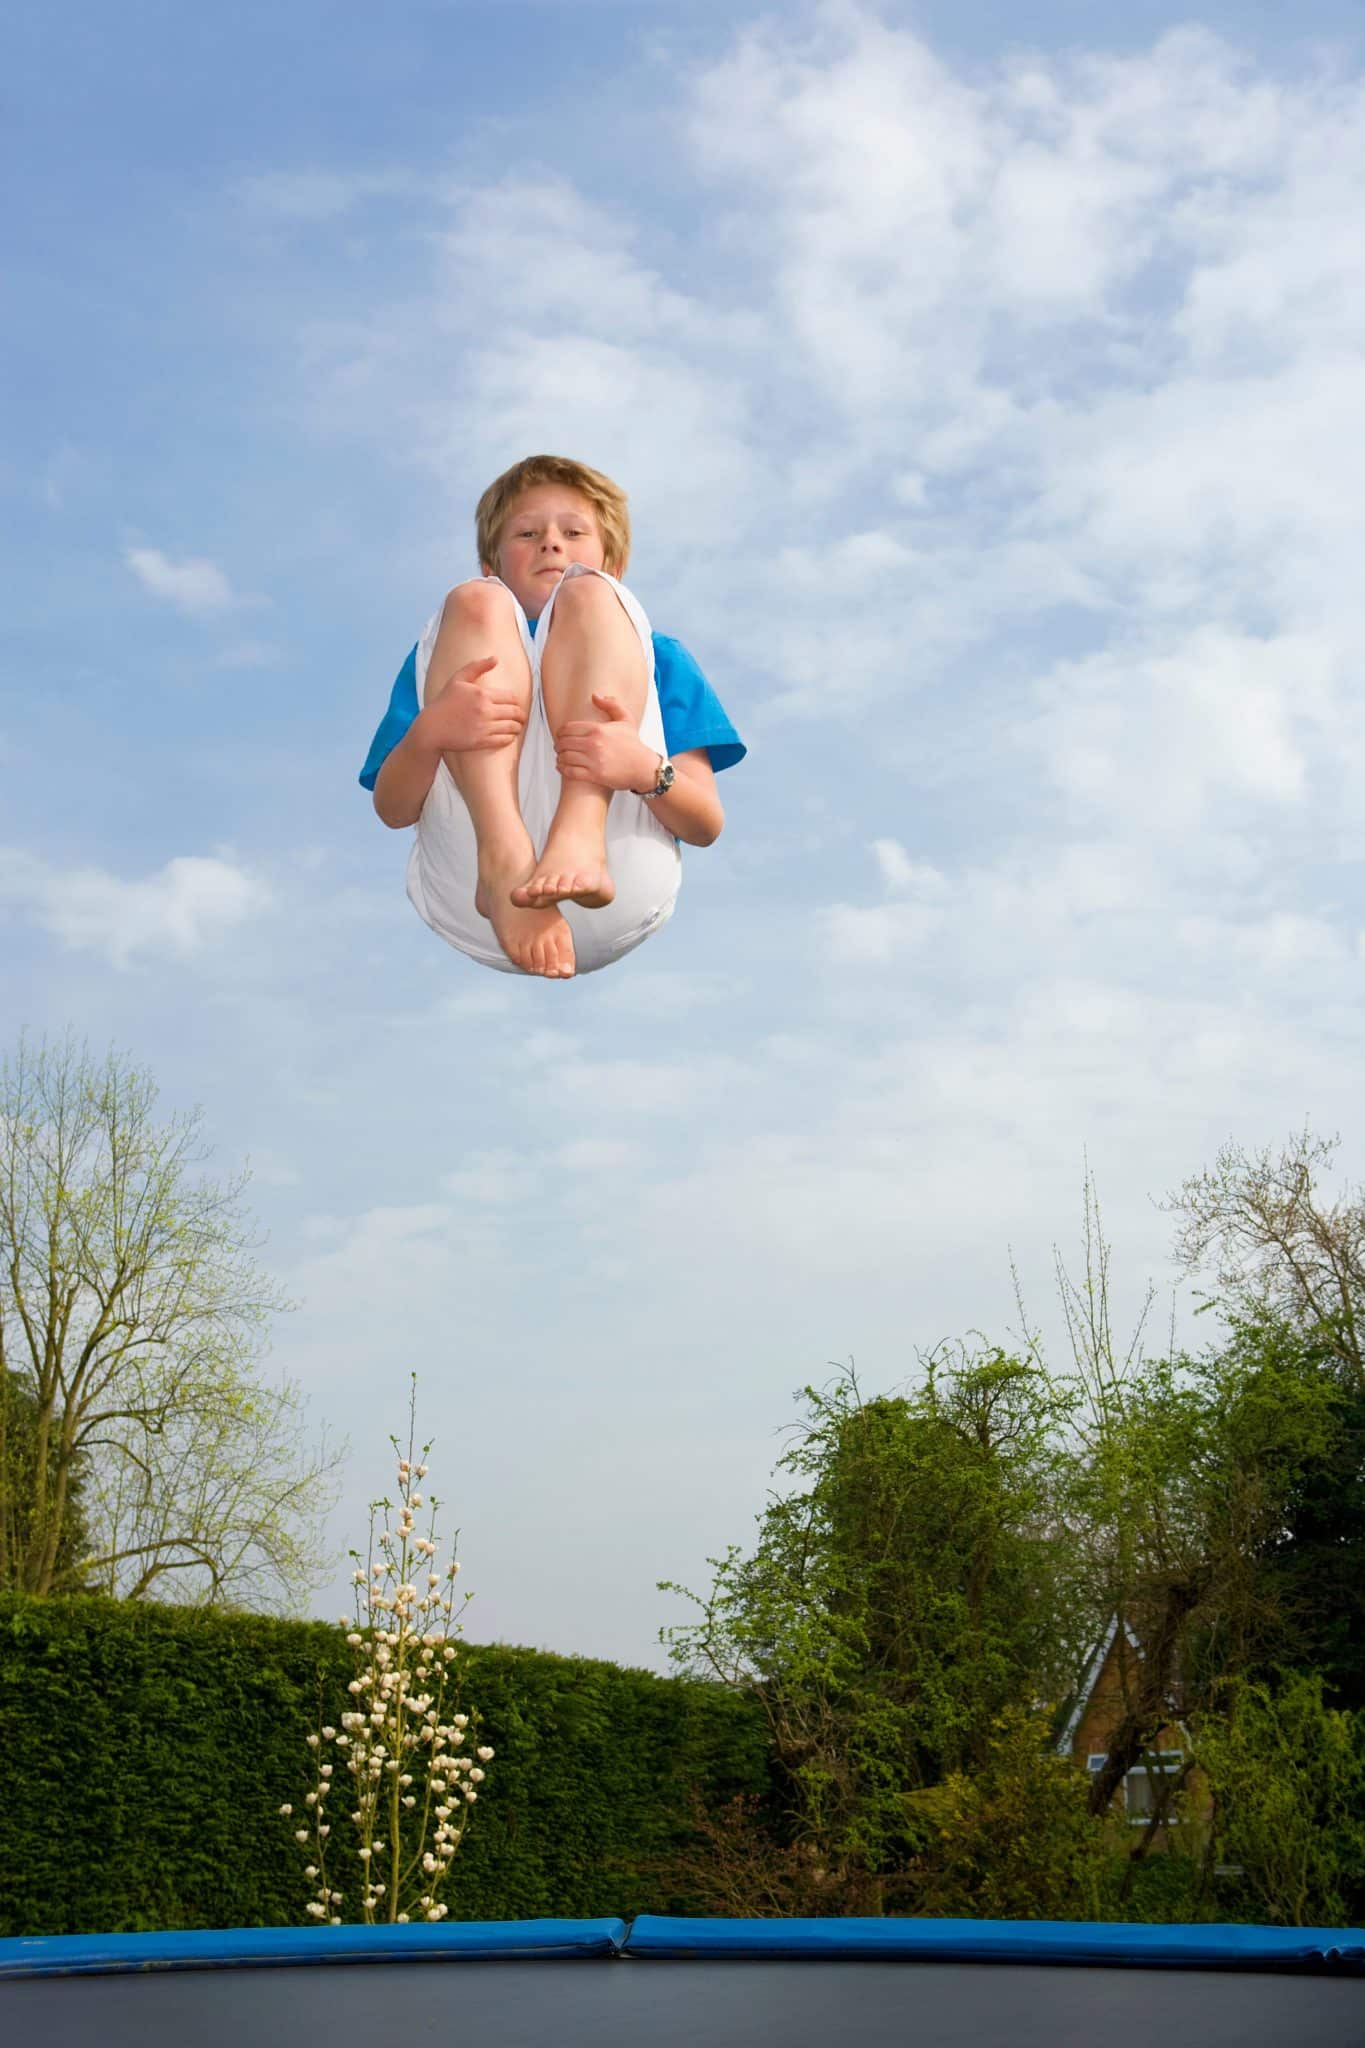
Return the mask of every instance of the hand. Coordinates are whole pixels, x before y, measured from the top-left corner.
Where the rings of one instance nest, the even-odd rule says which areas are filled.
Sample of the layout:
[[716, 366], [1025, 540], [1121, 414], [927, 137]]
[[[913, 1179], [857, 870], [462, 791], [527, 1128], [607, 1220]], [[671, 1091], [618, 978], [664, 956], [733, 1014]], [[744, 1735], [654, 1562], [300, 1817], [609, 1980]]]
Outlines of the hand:
[[632, 718], [620, 701], [610, 695], [594, 693], [591, 700], [606, 722], [583, 720], [568, 721], [560, 730], [556, 742], [558, 770], [565, 780], [581, 780], [612, 790], [651, 788], [655, 784], [660, 756], [641, 741]]
[[453, 673], [420, 713], [424, 739], [439, 751], [461, 752], [500, 749], [516, 741], [526, 724], [528, 708], [519, 693], [506, 685], [482, 680], [497, 664], [494, 655], [471, 661]]

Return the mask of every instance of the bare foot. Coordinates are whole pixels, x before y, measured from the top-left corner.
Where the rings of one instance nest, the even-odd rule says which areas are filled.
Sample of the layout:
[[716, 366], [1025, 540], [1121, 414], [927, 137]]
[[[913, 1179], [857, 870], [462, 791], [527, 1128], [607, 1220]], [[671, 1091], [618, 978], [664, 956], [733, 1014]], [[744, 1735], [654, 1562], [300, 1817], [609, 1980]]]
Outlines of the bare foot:
[[525, 876], [529, 853], [512, 863], [488, 862], [481, 872], [475, 895], [475, 910], [490, 921], [504, 953], [521, 971], [546, 978], [571, 978], [576, 971], [572, 934], [564, 917], [554, 908], [518, 906], [512, 902], [513, 883]]
[[566, 842], [558, 846], [551, 839], [528, 878], [511, 891], [513, 905], [542, 908], [567, 900], [586, 908], [604, 907], [614, 900], [615, 887], [600, 846], [577, 847]]

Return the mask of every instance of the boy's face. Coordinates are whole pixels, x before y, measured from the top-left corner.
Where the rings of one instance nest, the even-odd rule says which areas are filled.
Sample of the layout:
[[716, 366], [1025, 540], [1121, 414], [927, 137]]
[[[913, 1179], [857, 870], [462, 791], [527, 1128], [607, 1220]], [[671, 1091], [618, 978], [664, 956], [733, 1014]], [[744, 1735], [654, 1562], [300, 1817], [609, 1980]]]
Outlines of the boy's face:
[[568, 564], [577, 562], [593, 568], [605, 567], [604, 549], [596, 516], [590, 502], [575, 490], [546, 483], [532, 487], [515, 499], [504, 521], [498, 560], [484, 571], [498, 574], [514, 593], [529, 618], [538, 618]]

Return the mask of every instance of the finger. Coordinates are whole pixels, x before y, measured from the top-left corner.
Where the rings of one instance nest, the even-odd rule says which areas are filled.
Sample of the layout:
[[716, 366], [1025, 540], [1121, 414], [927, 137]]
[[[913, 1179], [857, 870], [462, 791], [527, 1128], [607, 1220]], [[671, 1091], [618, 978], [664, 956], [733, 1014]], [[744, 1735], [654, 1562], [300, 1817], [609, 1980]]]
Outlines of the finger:
[[615, 697], [605, 693], [593, 693], [591, 700], [609, 719], [615, 720], [624, 719], [627, 715], [625, 708]]
[[497, 656], [488, 656], [471, 661], [455, 672], [456, 676], [468, 680], [473, 680], [484, 674], [497, 665]]

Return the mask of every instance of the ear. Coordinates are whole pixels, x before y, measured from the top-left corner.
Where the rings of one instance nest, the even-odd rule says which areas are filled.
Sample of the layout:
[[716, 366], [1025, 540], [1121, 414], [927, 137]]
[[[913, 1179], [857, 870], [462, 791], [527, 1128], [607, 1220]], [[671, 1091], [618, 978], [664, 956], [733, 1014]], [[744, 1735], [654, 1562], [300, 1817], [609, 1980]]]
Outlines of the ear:
[[495, 568], [487, 562], [483, 562], [480, 566], [482, 575], [486, 578], [496, 576], [497, 572]]

